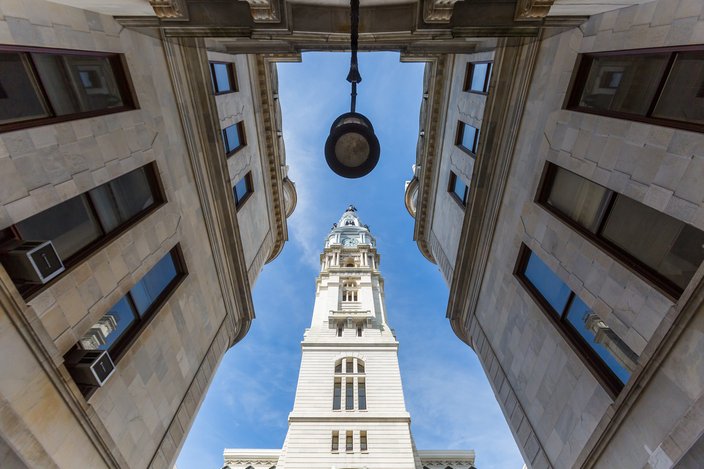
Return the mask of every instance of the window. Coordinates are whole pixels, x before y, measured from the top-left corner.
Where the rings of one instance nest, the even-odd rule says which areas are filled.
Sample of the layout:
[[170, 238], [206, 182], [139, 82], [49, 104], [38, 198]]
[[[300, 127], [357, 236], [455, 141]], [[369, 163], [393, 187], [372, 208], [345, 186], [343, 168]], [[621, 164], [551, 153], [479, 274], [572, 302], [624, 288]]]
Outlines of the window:
[[243, 122], [239, 122], [230, 126], [229, 126], [222, 130], [223, 134], [223, 139], [225, 147], [226, 156], [231, 156], [246, 145]]
[[358, 409], [361, 410], [366, 410], [366, 391], [365, 382], [363, 378], [358, 379]]
[[120, 54], [49, 49], [11, 47], [0, 51], [0, 128], [0, 132], [123, 111], [136, 108], [136, 101], [131, 91], [128, 75]]
[[346, 451], [348, 452], [352, 452], [353, 450], [353, 432], [351, 431], [347, 431], [346, 434]]
[[628, 380], [637, 363], [638, 357], [566, 284], [534, 253], [524, 245], [521, 250], [516, 271], [516, 275], [549, 318], [579, 355], [614, 396], [618, 394]]
[[241, 207], [253, 192], [253, 187], [251, 171], [241, 179], [237, 182], [233, 190], [234, 191], [235, 203], [237, 210]]
[[333, 410], [340, 410], [341, 408], [341, 379], [337, 378], [339, 379], [335, 379], [334, 384], [333, 406]]
[[[365, 380], [363, 375], [365, 371], [364, 361], [359, 358], [347, 357], [338, 359], [335, 363], [335, 373], [333, 397], [333, 410], [340, 410], [341, 406], [341, 397], [344, 393], [345, 401], [345, 410], [355, 410], [355, 386], [357, 386], [357, 395], [358, 399], [357, 406], [357, 410], [366, 410], [366, 393]], [[344, 392], [341, 386], [344, 384]]]
[[237, 86], [236, 75], [233, 63], [223, 62], [210, 62], [211, 74], [214, 92], [216, 94], [223, 94], [237, 91]]
[[468, 196], [468, 187], [454, 172], [450, 171], [450, 175], [448, 187], [448, 191], [451, 195], [462, 207], [465, 207], [467, 202]]
[[366, 451], [368, 450], [367, 443], [367, 432], [365, 431], [361, 431], [360, 434], [360, 450], [362, 451]]
[[546, 168], [545, 178], [538, 199], [539, 203], [575, 228], [584, 235], [673, 298], [678, 298], [704, 259], [704, 232], [621, 194], [612, 191], [555, 165], [549, 163]]
[[333, 431], [332, 434], [332, 441], [331, 450], [336, 453], [339, 449], [339, 432], [337, 431]]
[[343, 283], [342, 294], [342, 302], [354, 302], [358, 301], [358, 289], [357, 284], [353, 281], [347, 281]]
[[361, 325], [357, 325], [357, 337], [362, 337], [362, 329], [363, 329]]
[[[67, 269], [77, 264], [88, 255], [104, 245], [163, 202], [154, 165], [150, 164], [132, 171], [76, 197], [67, 200], [28, 218], [2, 231], [2, 238], [9, 240], [50, 240]], [[16, 285], [24, 298], [29, 298], [47, 285], [29, 284], [16, 279]]]
[[107, 350], [114, 362], [118, 360], [124, 353], [130, 344], [149, 322], [153, 315], [166, 300], [170, 293], [174, 291], [186, 272], [180, 251], [177, 246], [165, 256], [148, 272], [143, 276], [127, 294], [123, 297], [78, 340], [78, 347], [85, 350]]
[[467, 66], [463, 90], [466, 91], [486, 94], [488, 91], [492, 68], [492, 62], [469, 62]]
[[479, 129], [461, 121], [459, 121], [457, 130], [456, 145], [470, 155], [475, 158], [478, 141]]
[[349, 377], [346, 381], [345, 392], [346, 396], [345, 409], [348, 410], [354, 410], [354, 379]]
[[651, 122], [659, 125], [704, 131], [704, 51], [702, 46], [678, 48], [608, 52], [581, 55], [574, 79], [574, 84], [567, 103], [568, 109], [640, 121]]
[[337, 329], [337, 335], [338, 337], [342, 337], [343, 333], [343, 326], [340, 324], [338, 324]]

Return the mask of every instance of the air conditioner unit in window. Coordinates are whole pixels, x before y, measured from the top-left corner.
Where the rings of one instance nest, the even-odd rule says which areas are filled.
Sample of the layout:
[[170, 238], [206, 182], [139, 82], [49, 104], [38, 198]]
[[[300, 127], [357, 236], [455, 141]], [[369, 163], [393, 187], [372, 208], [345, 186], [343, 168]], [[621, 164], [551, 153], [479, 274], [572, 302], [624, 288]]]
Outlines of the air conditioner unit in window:
[[64, 266], [51, 241], [23, 241], [4, 253], [1, 258], [3, 265], [12, 279], [18, 281], [42, 284], [46, 283], [58, 275], [65, 270]]
[[104, 350], [75, 350], [66, 356], [66, 365], [70, 373], [78, 385], [102, 386], [113, 373], [115, 371], [115, 367], [108, 352]]

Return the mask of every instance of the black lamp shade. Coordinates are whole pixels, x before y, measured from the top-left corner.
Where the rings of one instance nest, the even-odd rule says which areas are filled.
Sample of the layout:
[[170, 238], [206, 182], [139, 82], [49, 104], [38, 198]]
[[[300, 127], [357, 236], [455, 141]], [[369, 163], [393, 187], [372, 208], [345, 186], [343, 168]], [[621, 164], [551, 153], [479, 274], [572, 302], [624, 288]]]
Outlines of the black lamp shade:
[[341, 115], [333, 123], [325, 145], [325, 157], [330, 168], [338, 175], [348, 178], [358, 178], [364, 176], [373, 170], [378, 162], [380, 153], [380, 146], [371, 123], [364, 115], [354, 112], [350, 112]]

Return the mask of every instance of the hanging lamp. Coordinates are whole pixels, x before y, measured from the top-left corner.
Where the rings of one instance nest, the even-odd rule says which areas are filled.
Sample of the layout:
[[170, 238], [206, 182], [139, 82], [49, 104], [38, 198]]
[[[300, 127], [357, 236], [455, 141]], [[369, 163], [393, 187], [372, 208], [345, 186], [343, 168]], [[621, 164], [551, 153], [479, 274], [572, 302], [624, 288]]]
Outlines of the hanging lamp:
[[351, 0], [351, 61], [349, 73], [346, 79], [351, 83], [351, 108], [350, 112], [342, 114], [333, 122], [325, 146], [325, 157], [330, 168], [338, 175], [348, 178], [358, 178], [366, 175], [373, 170], [378, 162], [380, 153], [380, 146], [372, 125], [368, 118], [356, 111], [357, 84], [362, 81], [357, 60], [359, 15], [359, 0]]

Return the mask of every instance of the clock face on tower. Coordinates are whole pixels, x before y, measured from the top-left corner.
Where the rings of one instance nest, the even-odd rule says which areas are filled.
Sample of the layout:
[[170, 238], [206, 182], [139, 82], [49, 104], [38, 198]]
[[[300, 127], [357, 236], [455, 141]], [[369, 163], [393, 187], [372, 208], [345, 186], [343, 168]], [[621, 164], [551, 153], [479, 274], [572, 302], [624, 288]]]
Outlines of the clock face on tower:
[[353, 247], [357, 245], [358, 243], [358, 239], [356, 238], [343, 238], [342, 241], [342, 245], [346, 247]]

